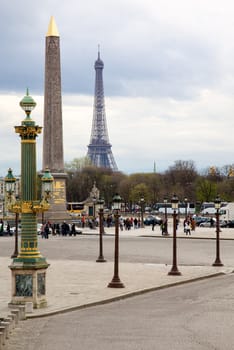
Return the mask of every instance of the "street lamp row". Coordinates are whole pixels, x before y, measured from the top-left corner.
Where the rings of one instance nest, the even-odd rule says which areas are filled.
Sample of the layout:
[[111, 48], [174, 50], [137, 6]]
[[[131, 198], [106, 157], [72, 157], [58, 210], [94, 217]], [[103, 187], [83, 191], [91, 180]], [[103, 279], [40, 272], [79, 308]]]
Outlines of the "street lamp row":
[[[173, 212], [173, 256], [172, 267], [168, 274], [169, 275], [181, 275], [181, 273], [178, 269], [177, 264], [177, 241], [176, 237], [177, 225], [177, 221], [178, 201], [179, 203], [178, 197], [174, 194], [171, 200], [171, 201]], [[220, 235], [219, 237], [220, 230], [219, 215], [219, 211], [221, 207], [221, 201], [219, 197], [220, 196], [217, 196], [214, 202], [216, 211], [216, 257], [215, 262], [211, 265], [216, 266], [223, 266], [223, 265], [220, 258]], [[185, 198], [184, 201], [186, 205], [185, 210], [186, 208], [185, 215], [187, 218], [187, 198]], [[166, 204], [165, 207], [166, 209]]]
[[[108, 287], [115, 288], [123, 288], [124, 286], [119, 277], [119, 216], [119, 212], [121, 208], [121, 198], [117, 193], [113, 199], [113, 206], [115, 218], [115, 242], [114, 265], [114, 275], [111, 282], [108, 285]], [[173, 211], [173, 246], [172, 265], [171, 269], [168, 273], [168, 275], [181, 275], [177, 265], [177, 239], [176, 235], [177, 229], [177, 220], [178, 206], [179, 200], [175, 193], [171, 199], [171, 203]], [[221, 205], [221, 201], [219, 197], [214, 200], [216, 211], [216, 259], [212, 266], [223, 266], [223, 265], [220, 259], [219, 232], [220, 232], [219, 217], [219, 212]], [[96, 262], [104, 262], [106, 261], [103, 256], [102, 249], [103, 219], [103, 207], [104, 201], [100, 199], [99, 203], [100, 239], [100, 249], [99, 256]], [[165, 205], [165, 220], [167, 223], [167, 215], [166, 208], [167, 200], [165, 197], [164, 201]], [[185, 202], [187, 206], [187, 198], [185, 198]]]

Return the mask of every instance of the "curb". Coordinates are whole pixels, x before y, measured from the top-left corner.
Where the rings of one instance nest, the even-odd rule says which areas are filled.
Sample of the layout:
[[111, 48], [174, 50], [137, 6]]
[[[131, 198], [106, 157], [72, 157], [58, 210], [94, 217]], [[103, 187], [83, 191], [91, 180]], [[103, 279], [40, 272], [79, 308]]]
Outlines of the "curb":
[[[216, 237], [207, 237], [185, 236], [176, 236], [177, 239], [195, 239], [208, 240], [216, 240]], [[162, 239], [169, 238], [173, 238], [173, 235], [163, 236], [147, 235], [141, 235], [137, 237], [152, 238], [158, 238]], [[229, 240], [233, 241], [234, 240], [234, 236], [233, 238], [223, 237], [218, 238], [221, 240]]]
[[81, 310], [87, 308], [94, 307], [100, 305], [102, 305], [121, 300], [147, 293], [159, 290], [189, 283], [195, 282], [201, 280], [208, 279], [214, 277], [216, 277], [227, 274], [224, 272], [216, 272], [216, 273], [209, 275], [185, 280], [154, 287], [147, 288], [128, 293], [102, 300], [85, 304], [62, 308], [58, 310], [56, 310], [49, 312], [44, 312], [46, 313], [36, 315], [26, 314], [26, 319], [30, 319], [46, 317], [61, 314], [67, 313], [72, 311]]

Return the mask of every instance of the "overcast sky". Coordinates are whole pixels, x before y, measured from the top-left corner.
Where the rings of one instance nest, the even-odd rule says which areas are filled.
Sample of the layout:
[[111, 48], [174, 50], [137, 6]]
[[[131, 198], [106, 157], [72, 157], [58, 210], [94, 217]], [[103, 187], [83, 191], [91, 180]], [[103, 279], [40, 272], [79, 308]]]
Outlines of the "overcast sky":
[[[162, 172], [177, 160], [194, 160], [198, 170], [214, 165], [219, 166], [233, 164], [234, 143], [234, 3], [230, 0], [115, 0], [89, 0], [83, 1], [71, 0], [64, 2], [57, 0], [30, 1], [26, 0], [13, 0], [0, 2], [0, 50], [1, 54], [0, 77], [0, 143], [0, 175], [6, 176], [8, 167], [12, 167], [15, 174], [20, 173], [20, 138], [14, 131], [14, 125], [20, 125], [25, 113], [18, 107], [27, 87], [38, 105], [31, 115], [39, 125], [43, 125], [43, 110], [45, 37], [51, 15], [54, 16], [60, 36], [62, 76], [64, 152], [65, 161], [85, 156], [90, 139], [93, 112], [95, 71], [94, 63], [97, 58], [97, 48], [100, 43], [101, 57], [104, 62], [103, 72], [107, 123], [113, 154], [119, 170], [128, 173], [153, 171], [155, 162], [157, 171]], [[39, 171], [42, 166], [42, 135], [39, 135], [37, 151]]]

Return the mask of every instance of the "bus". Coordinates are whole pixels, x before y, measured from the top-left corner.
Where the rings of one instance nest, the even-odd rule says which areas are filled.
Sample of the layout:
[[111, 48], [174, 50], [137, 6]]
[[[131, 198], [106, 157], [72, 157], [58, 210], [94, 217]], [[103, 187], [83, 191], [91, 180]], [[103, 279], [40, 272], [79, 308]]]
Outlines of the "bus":
[[[190, 214], [195, 214], [195, 204], [193, 203], [189, 203], [190, 202], [186, 203], [178, 203], [178, 211], [180, 214], [184, 214], [187, 212], [188, 216]], [[166, 209], [168, 214], [173, 214], [172, 204], [170, 203], [157, 203], [156, 206], [156, 211], [157, 211], [164, 214], [165, 212], [165, 207]], [[186, 207], [187, 204], [187, 209]]]
[[84, 210], [84, 203], [82, 202], [67, 202], [67, 210], [69, 214], [69, 215], [74, 216], [81, 216]]

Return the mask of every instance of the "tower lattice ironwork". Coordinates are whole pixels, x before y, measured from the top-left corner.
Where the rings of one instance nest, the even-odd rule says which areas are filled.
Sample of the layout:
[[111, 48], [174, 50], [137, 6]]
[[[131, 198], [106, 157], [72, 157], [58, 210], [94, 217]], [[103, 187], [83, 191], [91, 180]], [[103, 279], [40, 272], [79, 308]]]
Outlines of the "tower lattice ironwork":
[[104, 97], [103, 76], [103, 72], [104, 64], [100, 57], [100, 51], [98, 51], [98, 58], [95, 62], [94, 68], [96, 72], [95, 81], [95, 93], [94, 106], [92, 126], [92, 130], [91, 134], [90, 143], [88, 146], [88, 156], [93, 164], [98, 167], [110, 168], [114, 171], [118, 170], [116, 163], [113, 156], [111, 148], [112, 146], [109, 141], [106, 119]]

